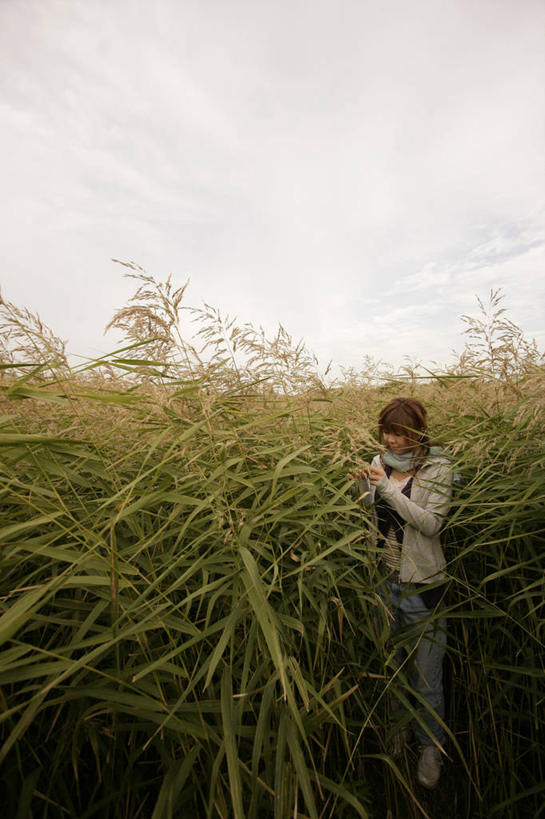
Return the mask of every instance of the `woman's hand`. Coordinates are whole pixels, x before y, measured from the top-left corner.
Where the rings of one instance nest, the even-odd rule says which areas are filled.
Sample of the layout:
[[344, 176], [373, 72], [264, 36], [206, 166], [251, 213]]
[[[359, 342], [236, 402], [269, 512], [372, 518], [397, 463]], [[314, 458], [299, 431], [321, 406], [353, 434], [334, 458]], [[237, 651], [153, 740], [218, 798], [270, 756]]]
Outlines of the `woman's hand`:
[[371, 465], [368, 470], [368, 477], [371, 484], [375, 486], [378, 484], [382, 477], [386, 475], [385, 471], [381, 467]]
[[364, 467], [355, 469], [348, 473], [347, 477], [353, 480], [358, 481], [364, 480], [369, 477], [369, 472], [370, 466], [366, 466]]
[[368, 479], [372, 485], [376, 485], [386, 473], [381, 467], [367, 464], [363, 466], [355, 469], [348, 473], [348, 477], [356, 481], [360, 481]]
[[381, 479], [387, 473], [379, 466], [367, 464], [363, 467], [357, 468], [348, 473], [348, 477], [356, 481], [361, 481], [367, 479], [373, 485], [377, 485]]

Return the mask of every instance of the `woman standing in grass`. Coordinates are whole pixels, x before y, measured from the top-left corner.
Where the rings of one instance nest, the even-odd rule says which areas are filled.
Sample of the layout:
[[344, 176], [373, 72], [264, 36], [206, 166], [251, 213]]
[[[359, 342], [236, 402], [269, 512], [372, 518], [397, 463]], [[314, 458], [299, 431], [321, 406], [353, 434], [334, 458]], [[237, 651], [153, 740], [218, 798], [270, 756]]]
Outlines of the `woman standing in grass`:
[[[445, 747], [446, 734], [439, 720], [444, 720], [444, 696], [442, 678], [442, 667], [446, 643], [444, 618], [429, 616], [444, 596], [445, 562], [439, 534], [450, 505], [452, 492], [452, 467], [440, 447], [430, 446], [425, 409], [415, 398], [398, 398], [391, 401], [380, 411], [378, 423], [379, 441], [386, 447], [385, 452], [375, 457], [370, 466], [353, 471], [352, 477], [359, 481], [361, 503], [367, 507], [375, 506], [380, 565], [385, 571], [385, 583], [379, 592], [390, 613], [392, 631], [404, 627], [407, 631], [406, 648], [397, 653], [396, 661], [406, 671], [412, 691], [416, 694], [416, 703], [421, 721], [415, 721], [415, 730], [421, 748], [418, 766], [418, 781], [427, 788], [435, 787], [439, 781], [442, 758], [440, 749]], [[394, 735], [393, 751], [399, 753], [405, 738], [405, 731]]]

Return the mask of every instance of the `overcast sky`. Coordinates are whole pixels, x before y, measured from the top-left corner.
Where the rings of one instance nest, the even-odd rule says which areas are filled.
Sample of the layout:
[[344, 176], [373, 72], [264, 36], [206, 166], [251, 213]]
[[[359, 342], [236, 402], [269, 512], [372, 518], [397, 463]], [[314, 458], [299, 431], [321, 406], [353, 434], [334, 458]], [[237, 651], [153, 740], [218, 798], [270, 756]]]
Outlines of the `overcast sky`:
[[462, 348], [460, 315], [475, 311], [475, 297], [502, 286], [509, 315], [545, 348], [545, 3], [533, 0], [154, 0], [0, 0], [0, 75], [1, 280], [3, 297], [39, 312], [76, 354], [95, 355], [115, 347], [116, 336], [103, 336], [104, 326], [135, 288], [111, 258], [133, 260], [161, 278], [170, 273], [180, 285], [190, 276], [186, 302], [196, 306], [205, 301], [271, 331], [279, 321], [323, 358], [358, 367], [365, 354], [400, 365], [404, 356], [447, 362], [452, 347]]

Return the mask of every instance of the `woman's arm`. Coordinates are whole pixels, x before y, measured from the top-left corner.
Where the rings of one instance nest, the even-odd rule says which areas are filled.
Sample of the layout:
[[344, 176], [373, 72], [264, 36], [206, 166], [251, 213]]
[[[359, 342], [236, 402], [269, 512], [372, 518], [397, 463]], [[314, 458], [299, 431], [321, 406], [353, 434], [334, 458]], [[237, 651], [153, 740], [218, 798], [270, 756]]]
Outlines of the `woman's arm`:
[[362, 467], [357, 468], [348, 473], [348, 477], [352, 478], [356, 484], [353, 491], [354, 499], [365, 509], [370, 509], [376, 501], [376, 487], [369, 481], [369, 474], [370, 468], [380, 463], [379, 456], [375, 456], [371, 465], [366, 464]]
[[425, 507], [419, 505], [407, 497], [384, 474], [376, 485], [382, 497], [405, 521], [426, 536], [431, 537], [439, 533], [451, 503], [452, 491], [452, 471], [449, 464], [442, 463], [428, 470], [428, 475], [418, 477], [421, 487], [427, 488], [425, 484], [429, 485], [429, 494]]
[[375, 501], [376, 490], [375, 486], [371, 485], [367, 477], [357, 480], [358, 492], [357, 500], [363, 508], [367, 509], [371, 508]]

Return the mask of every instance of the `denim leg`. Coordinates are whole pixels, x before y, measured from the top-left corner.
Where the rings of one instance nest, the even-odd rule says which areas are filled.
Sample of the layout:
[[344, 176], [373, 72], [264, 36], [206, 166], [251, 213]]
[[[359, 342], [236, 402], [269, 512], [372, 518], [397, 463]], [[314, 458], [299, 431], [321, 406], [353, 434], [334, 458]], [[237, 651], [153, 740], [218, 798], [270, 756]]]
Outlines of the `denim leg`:
[[420, 715], [428, 730], [419, 724], [415, 724], [415, 730], [421, 746], [433, 744], [432, 736], [443, 746], [446, 740], [445, 731], [435, 717], [434, 713], [443, 721], [445, 714], [444, 695], [442, 678], [443, 672], [443, 659], [445, 654], [446, 642], [445, 619], [441, 618], [432, 623], [428, 623], [421, 632], [422, 636], [418, 643], [415, 654], [414, 663], [411, 672], [411, 682], [415, 691], [424, 701], [426, 705], [417, 704]]
[[[409, 648], [413, 649], [410, 661], [410, 666], [407, 670], [410, 684], [417, 695], [424, 701], [425, 705], [417, 700], [416, 707], [426, 728], [415, 722], [415, 732], [421, 746], [433, 744], [432, 736], [443, 746], [446, 740], [445, 731], [437, 721], [435, 715], [444, 720], [445, 710], [442, 678], [444, 657], [446, 648], [446, 620], [442, 618], [427, 621], [429, 612], [420, 596], [407, 590], [404, 586], [388, 583], [389, 598], [387, 605], [393, 608], [394, 620], [391, 627], [394, 632], [399, 626], [408, 628], [410, 639]], [[397, 656], [398, 664], [401, 658]]]
[[[390, 635], [391, 638], [404, 624], [401, 613], [400, 606], [400, 598], [403, 592], [403, 586], [386, 581], [384, 586], [379, 590], [379, 594], [384, 605], [388, 612], [388, 620]], [[396, 669], [403, 667], [406, 674], [407, 671], [407, 651], [403, 648], [398, 648], [395, 652], [393, 659], [393, 668]], [[405, 710], [404, 704], [390, 690], [390, 706], [392, 713], [398, 713]]]

